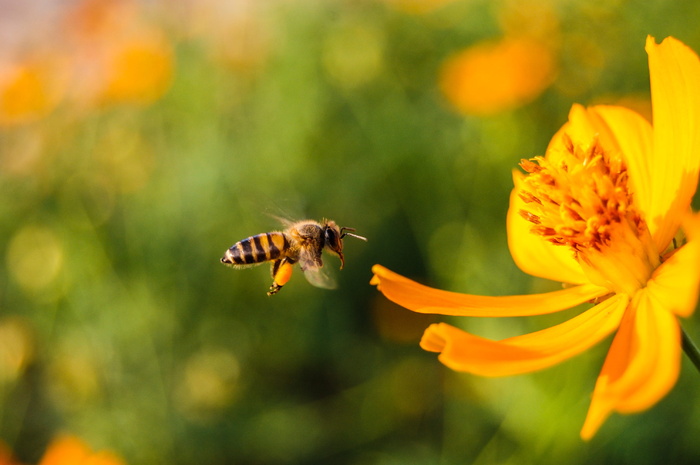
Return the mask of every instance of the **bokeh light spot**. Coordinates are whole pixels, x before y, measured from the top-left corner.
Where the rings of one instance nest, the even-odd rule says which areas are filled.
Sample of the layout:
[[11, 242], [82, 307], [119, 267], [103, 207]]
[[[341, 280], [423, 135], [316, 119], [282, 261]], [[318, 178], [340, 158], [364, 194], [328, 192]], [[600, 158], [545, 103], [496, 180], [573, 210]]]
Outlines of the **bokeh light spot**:
[[187, 361], [179, 384], [176, 389], [175, 398], [180, 410], [187, 415], [190, 419], [205, 420], [217, 411], [231, 404], [238, 389], [238, 383], [240, 372], [240, 366], [237, 358], [230, 352], [224, 349], [206, 348], [191, 356]]
[[51, 387], [50, 391], [57, 404], [68, 410], [79, 410], [87, 403], [96, 399], [102, 391], [99, 366], [94, 347], [75, 333], [72, 338], [66, 338], [62, 343], [55, 357], [50, 363]]
[[51, 229], [40, 226], [25, 226], [16, 233], [10, 242], [7, 258], [7, 264], [11, 274], [22, 288], [29, 292], [34, 292], [45, 288], [55, 280], [62, 268], [64, 260], [64, 251], [62, 243]]
[[7, 317], [0, 320], [0, 384], [3, 384], [15, 381], [31, 361], [34, 353], [34, 339], [30, 329], [24, 321], [15, 317]]
[[333, 80], [343, 87], [352, 88], [368, 82], [378, 75], [382, 67], [383, 57], [383, 38], [380, 31], [367, 25], [349, 24], [340, 27], [333, 31], [324, 44], [324, 53], [323, 58], [326, 70]]

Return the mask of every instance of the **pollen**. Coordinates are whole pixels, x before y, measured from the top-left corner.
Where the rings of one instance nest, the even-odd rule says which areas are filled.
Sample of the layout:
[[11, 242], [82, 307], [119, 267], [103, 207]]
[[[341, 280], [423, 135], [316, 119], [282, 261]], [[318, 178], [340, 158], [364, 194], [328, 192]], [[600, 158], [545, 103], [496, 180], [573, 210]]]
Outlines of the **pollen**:
[[618, 291], [633, 293], [645, 284], [660, 261], [654, 248], [646, 222], [634, 205], [633, 196], [628, 185], [628, 171], [619, 151], [607, 150], [596, 138], [587, 145], [576, 144], [570, 137], [565, 135], [560, 143], [550, 149], [546, 157], [539, 157], [521, 161], [520, 167], [529, 174], [525, 179], [519, 194], [526, 207], [519, 214], [532, 224], [531, 232], [556, 245], [569, 247], [576, 258], [593, 281]]

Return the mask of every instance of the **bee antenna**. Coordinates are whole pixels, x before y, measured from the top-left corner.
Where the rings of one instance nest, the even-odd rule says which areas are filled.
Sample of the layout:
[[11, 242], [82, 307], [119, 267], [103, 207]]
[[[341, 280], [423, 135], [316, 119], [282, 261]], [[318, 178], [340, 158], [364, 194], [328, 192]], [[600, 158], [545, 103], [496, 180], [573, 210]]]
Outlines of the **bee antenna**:
[[364, 241], [368, 241], [365, 237], [354, 234], [346, 231], [355, 231], [355, 229], [354, 228], [342, 227], [340, 231], [341, 233], [340, 239], [341, 237], [341, 239], [345, 237], [346, 236], [350, 236]]

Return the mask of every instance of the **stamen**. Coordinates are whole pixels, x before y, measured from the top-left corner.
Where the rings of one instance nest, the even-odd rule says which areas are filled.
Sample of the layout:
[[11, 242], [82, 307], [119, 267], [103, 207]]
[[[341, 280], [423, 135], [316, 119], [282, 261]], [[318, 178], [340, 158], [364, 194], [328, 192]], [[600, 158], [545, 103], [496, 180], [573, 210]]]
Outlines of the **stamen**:
[[[593, 275], [594, 282], [627, 292], [631, 292], [646, 282], [659, 261], [658, 253], [654, 250], [648, 229], [642, 216], [634, 207], [633, 195], [629, 189], [627, 168], [620, 154], [610, 152], [597, 140], [593, 140], [588, 147], [577, 146], [568, 135], [564, 135], [561, 144], [546, 156], [521, 161], [520, 166], [528, 173], [519, 196], [527, 206], [519, 214], [533, 224], [532, 233], [540, 235], [552, 244], [569, 246], [589, 276]], [[628, 261], [626, 253], [636, 257]], [[612, 256], [617, 263], [611, 264]]]

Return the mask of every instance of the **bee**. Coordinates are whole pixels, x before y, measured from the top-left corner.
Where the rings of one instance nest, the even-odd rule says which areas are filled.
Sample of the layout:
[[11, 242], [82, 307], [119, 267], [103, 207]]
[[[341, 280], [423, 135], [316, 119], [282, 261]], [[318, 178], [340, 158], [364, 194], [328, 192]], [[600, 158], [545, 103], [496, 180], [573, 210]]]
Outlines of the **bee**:
[[335, 288], [335, 281], [322, 271], [323, 264], [322, 251], [326, 249], [340, 258], [340, 269], [344, 268], [343, 239], [348, 236], [367, 241], [365, 237], [354, 234], [355, 228], [339, 227], [334, 221], [326, 220], [322, 223], [312, 220], [303, 220], [289, 224], [286, 230], [264, 233], [246, 238], [236, 243], [227, 250], [220, 261], [225, 264], [235, 267], [248, 267], [271, 261], [271, 272], [273, 281], [266, 295], [271, 296], [279, 292], [291, 277], [294, 265], [298, 262], [307, 279], [312, 285], [323, 288]]

